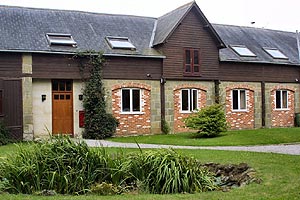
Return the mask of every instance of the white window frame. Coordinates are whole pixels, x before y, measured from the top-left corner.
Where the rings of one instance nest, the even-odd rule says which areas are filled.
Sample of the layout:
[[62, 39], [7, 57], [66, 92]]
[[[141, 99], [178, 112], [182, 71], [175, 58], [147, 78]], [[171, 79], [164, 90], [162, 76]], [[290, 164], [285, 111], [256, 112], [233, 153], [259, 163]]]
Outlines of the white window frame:
[[[275, 101], [275, 110], [289, 110], [289, 105], [288, 107], [289, 101], [289, 91], [287, 90], [276, 90], [275, 93], [275, 99], [274, 97]], [[287, 93], [286, 97], [287, 96], [286, 102], [287, 102], [286, 108], [283, 108], [283, 97], [282, 93], [285, 92]], [[281, 92], [280, 93], [280, 108], [277, 108], [277, 91]]]
[[[142, 97], [143, 93], [142, 92], [143, 90], [139, 88], [122, 88], [121, 91], [121, 112], [119, 113], [124, 114], [143, 114], [142, 109]], [[130, 110], [128, 111], [123, 111], [123, 90], [129, 90], [130, 104]], [[133, 90], [138, 90], [140, 95], [140, 100], [139, 98], [140, 103], [140, 107], [139, 111], [133, 111]]]
[[[231, 97], [232, 103], [231, 101], [232, 106], [230, 107], [232, 107], [232, 111], [237, 112], [246, 112], [247, 110], [248, 105], [247, 104], [247, 100], [248, 102], [247, 96], [248, 90], [244, 89], [234, 89], [231, 91], [231, 95], [232, 99]], [[238, 109], [234, 109], [233, 106], [234, 105], [233, 102], [233, 93], [234, 91], [238, 91]], [[241, 91], [245, 91], [245, 109], [241, 109]]]
[[[189, 113], [196, 112], [199, 108], [199, 101], [198, 103], [199, 95], [199, 90], [197, 89], [181, 89], [180, 94], [180, 112], [183, 113]], [[182, 107], [182, 91], [184, 91], [184, 90], [188, 91], [188, 110], [183, 110]], [[191, 110], [192, 106], [191, 103], [195, 102], [194, 101], [192, 93], [193, 95], [193, 91], [196, 91], [197, 97], [196, 96], [197, 100], [197, 104], [196, 108], [197, 106], [196, 110]]]

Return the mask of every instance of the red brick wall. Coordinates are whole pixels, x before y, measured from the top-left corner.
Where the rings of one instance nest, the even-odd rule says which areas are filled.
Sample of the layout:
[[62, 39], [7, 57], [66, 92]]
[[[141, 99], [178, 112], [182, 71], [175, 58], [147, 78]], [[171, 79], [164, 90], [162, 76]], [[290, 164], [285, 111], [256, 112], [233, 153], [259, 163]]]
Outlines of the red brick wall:
[[181, 110], [181, 89], [198, 89], [198, 105], [200, 109], [206, 106], [206, 102], [207, 96], [206, 92], [207, 90], [206, 88], [195, 84], [182, 84], [184, 85], [180, 85], [175, 88], [174, 89], [174, 133], [183, 132], [185, 132], [192, 131], [186, 127], [183, 121], [186, 118], [190, 115], [192, 114], [190, 113], [183, 113], [179, 110]]
[[[295, 111], [294, 104], [295, 106], [294, 97], [294, 92], [295, 92], [294, 88], [289, 87], [285, 87], [277, 86], [271, 91], [271, 109], [272, 107], [271, 114], [271, 120], [272, 127], [287, 127], [294, 126], [294, 115]], [[276, 90], [287, 90], [288, 92], [288, 107], [289, 108], [280, 110], [276, 109]]]
[[[254, 128], [254, 123], [255, 125], [254, 118], [254, 90], [251, 86], [240, 84], [242, 85], [233, 85], [229, 87], [226, 87], [226, 118], [229, 125], [230, 129], [250, 129]], [[232, 90], [235, 89], [244, 89], [246, 90], [246, 94], [247, 110], [245, 111], [236, 111], [232, 110]]]
[[[151, 134], [151, 124], [150, 99], [151, 87], [145, 84], [130, 82], [132, 83], [127, 83], [115, 85], [112, 88], [112, 112], [115, 117], [119, 120], [119, 125], [116, 131], [116, 135], [121, 136], [130, 135], [134, 135]], [[121, 88], [137, 88], [141, 89], [141, 100], [142, 98], [141, 106], [141, 110], [142, 114], [121, 114]]]

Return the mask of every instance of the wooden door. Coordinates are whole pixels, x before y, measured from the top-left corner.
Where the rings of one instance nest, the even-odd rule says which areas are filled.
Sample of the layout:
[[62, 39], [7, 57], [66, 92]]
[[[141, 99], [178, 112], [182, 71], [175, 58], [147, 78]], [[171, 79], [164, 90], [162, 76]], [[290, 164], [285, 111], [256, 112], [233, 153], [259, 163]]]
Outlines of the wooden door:
[[62, 134], [73, 135], [73, 102], [72, 81], [70, 80], [53, 80], [52, 83], [52, 133], [55, 134]]

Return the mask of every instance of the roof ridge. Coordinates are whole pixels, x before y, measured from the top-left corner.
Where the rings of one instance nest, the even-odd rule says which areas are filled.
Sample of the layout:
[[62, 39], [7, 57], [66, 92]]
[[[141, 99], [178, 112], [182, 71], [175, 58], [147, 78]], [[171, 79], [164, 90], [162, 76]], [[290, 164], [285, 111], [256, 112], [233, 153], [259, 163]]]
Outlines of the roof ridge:
[[135, 17], [139, 18], [156, 19], [154, 20], [158, 19], [156, 17], [142, 16], [135, 15], [123, 14], [114, 14], [108, 13], [92, 12], [88, 11], [74, 10], [61, 9], [49, 8], [39, 8], [33, 7], [19, 6], [1, 5], [0, 4], [0, 8], [17, 8], [21, 9], [36, 10], [54, 11], [71, 12], [79, 13], [90, 14], [99, 15], [116, 16], [120, 16]]
[[222, 26], [233, 27], [238, 27], [243, 28], [256, 29], [269, 31], [273, 31], [287, 33], [296, 33], [296, 30], [295, 32], [289, 31], [280, 30], [268, 28], [258, 27], [254, 27], [243, 25], [237, 25], [227, 24], [211, 23], [214, 27], [214, 25], [218, 26], [218, 25]]
[[180, 9], [184, 9], [183, 8], [192, 6], [195, 2], [195, 1], [196, 0], [192, 1], [183, 5], [172, 10], [159, 17], [158, 18], [158, 19], [169, 15], [175, 12]]

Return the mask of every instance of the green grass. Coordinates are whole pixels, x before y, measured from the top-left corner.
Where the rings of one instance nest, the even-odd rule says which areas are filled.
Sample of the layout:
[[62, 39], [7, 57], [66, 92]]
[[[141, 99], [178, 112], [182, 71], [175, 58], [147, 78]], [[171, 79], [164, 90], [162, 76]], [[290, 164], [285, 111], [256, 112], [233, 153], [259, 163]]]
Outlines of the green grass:
[[[159, 200], [163, 198], [165, 200], [177, 200], [186, 199], [190, 200], [199, 199], [220, 199], [224, 200], [241, 199], [255, 200], [258, 199], [280, 199], [284, 200], [287, 199], [291, 200], [296, 199], [300, 199], [300, 156], [287, 155], [267, 153], [241, 152], [222, 151], [204, 150], [175, 150], [187, 155], [193, 156], [203, 162], [235, 163], [236, 164], [243, 162], [247, 163], [257, 171], [257, 175], [263, 179], [263, 183], [259, 184], [253, 183], [243, 187], [234, 189], [228, 192], [224, 192], [218, 191], [195, 194], [158, 195], [143, 194], [137, 195], [104, 196], [63, 196], [45, 197], [30, 195], [16, 195], [4, 194], [0, 195], [0, 199], [11, 200], [38, 200], [42, 199], [59, 200], [78, 200], [82, 199], [91, 200], [100, 200], [104, 199], [113, 200], [129, 200], [133, 199], [144, 200], [148, 199]], [[9, 150], [5, 147], [0, 147], [0, 156], [6, 156], [8, 152], [14, 152], [14, 146], [10, 146]], [[138, 149], [123, 149], [124, 152], [138, 151]], [[107, 151], [112, 152], [120, 151], [116, 148], [111, 148]]]
[[231, 146], [254, 145], [261, 145], [274, 144], [291, 143], [300, 142], [300, 128], [274, 128], [272, 129], [264, 129], [248, 130], [230, 131], [223, 133], [219, 136], [214, 138], [193, 138], [193, 133], [181, 133], [177, 134], [157, 135], [139, 136], [110, 138], [109, 141], [124, 142], [132, 143], [139, 142], [137, 143], [160, 144], [183, 145], [186, 146]]

